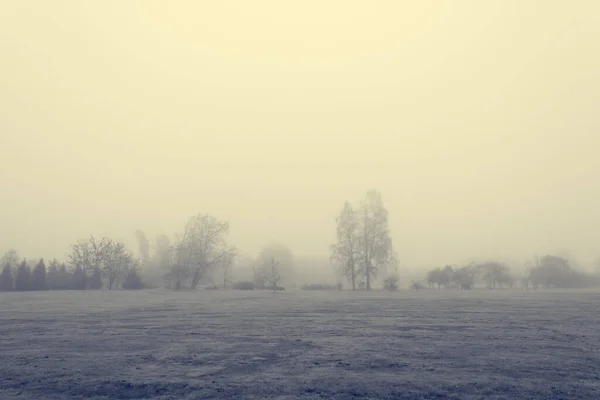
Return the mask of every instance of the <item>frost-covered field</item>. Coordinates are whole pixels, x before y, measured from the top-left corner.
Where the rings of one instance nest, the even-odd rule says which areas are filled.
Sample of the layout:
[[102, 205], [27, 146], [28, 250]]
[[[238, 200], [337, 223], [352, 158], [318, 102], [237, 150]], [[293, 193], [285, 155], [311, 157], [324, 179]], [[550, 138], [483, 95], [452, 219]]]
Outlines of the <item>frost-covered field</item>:
[[288, 292], [282, 293], [205, 291], [178, 293], [155, 291], [0, 293], [0, 399], [151, 399], [322, 398], [423, 399], [438, 398], [485, 399], [600, 399], [600, 293], [591, 291], [549, 292], [489, 291], [407, 291], [391, 294], [379, 292]]

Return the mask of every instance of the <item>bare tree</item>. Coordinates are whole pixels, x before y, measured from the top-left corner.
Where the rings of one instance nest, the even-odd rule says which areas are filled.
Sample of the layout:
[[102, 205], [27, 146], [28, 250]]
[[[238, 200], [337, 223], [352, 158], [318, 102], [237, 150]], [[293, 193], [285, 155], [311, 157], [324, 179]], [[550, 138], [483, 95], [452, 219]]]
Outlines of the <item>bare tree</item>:
[[183, 234], [177, 236], [174, 246], [172, 247], [173, 257], [170, 274], [175, 281], [175, 289], [179, 290], [186, 281], [191, 278], [190, 289], [195, 289], [200, 280], [215, 268], [231, 261], [237, 256], [237, 249], [227, 244], [227, 237], [229, 233], [229, 222], [219, 220], [213, 216], [206, 214], [200, 214], [190, 218], [184, 228]]
[[500, 262], [492, 261], [488, 261], [477, 266], [481, 274], [483, 280], [489, 288], [494, 289], [498, 286], [502, 286], [503, 283], [509, 285], [511, 281], [510, 272], [510, 268], [504, 264]]
[[350, 203], [346, 201], [339, 215], [336, 219], [336, 226], [337, 242], [330, 246], [331, 255], [330, 260], [337, 264], [339, 274], [343, 276], [351, 283], [353, 292], [356, 288], [356, 283], [359, 271], [357, 263], [359, 258], [359, 226], [356, 213]]
[[[80, 289], [85, 289], [86, 287], [88, 272], [93, 266], [95, 259], [92, 248], [89, 241], [81, 240], [76, 243], [71, 245], [70, 251], [67, 255], [68, 261], [72, 268], [74, 275], [74, 279], [78, 281], [74, 283], [74, 287]], [[78, 274], [75, 274], [76, 270]]]
[[14, 249], [9, 249], [3, 256], [0, 260], [0, 264], [3, 268], [4, 267], [8, 266], [11, 270], [17, 268], [19, 263], [19, 261], [18, 263], [19, 257], [17, 251]]
[[370, 190], [362, 202], [359, 213], [359, 252], [361, 263], [361, 268], [365, 278], [366, 290], [371, 290], [371, 279], [376, 277], [381, 268], [394, 261], [392, 242], [388, 226], [388, 211], [384, 206], [382, 200], [381, 195], [378, 191]]
[[294, 276], [295, 264], [295, 257], [291, 250], [285, 245], [281, 243], [273, 242], [268, 245], [263, 247], [259, 253], [257, 259], [258, 265], [262, 266], [270, 264], [273, 259], [278, 261], [279, 281], [284, 285], [294, 286], [295, 282]]
[[264, 275], [266, 279], [268, 285], [274, 292], [278, 289], [281, 278], [279, 269], [280, 267], [280, 263], [274, 259], [271, 259], [269, 263], [263, 267], [264, 269]]
[[119, 279], [123, 278], [133, 267], [133, 255], [128, 251], [123, 243], [105, 238], [106, 242], [106, 245], [103, 250], [102, 270], [108, 279], [108, 286], [109, 290], [117, 286]]

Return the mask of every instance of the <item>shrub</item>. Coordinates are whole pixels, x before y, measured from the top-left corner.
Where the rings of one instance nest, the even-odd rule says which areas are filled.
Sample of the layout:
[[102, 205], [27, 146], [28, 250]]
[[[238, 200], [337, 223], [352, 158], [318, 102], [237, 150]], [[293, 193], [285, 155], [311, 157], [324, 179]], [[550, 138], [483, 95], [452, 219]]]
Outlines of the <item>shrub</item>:
[[421, 289], [425, 289], [425, 286], [420, 282], [416, 281], [411, 284], [411, 289], [417, 290]]
[[384, 290], [391, 291], [397, 291], [398, 289], [398, 277], [394, 275], [389, 275], [391, 276], [386, 277], [383, 282], [383, 286]]
[[243, 281], [233, 284], [232, 288], [238, 290], [254, 290], [255, 288], [254, 282], [250, 281]]
[[129, 272], [125, 280], [121, 285], [123, 289], [128, 290], [139, 290], [144, 288], [144, 285], [141, 278], [137, 273], [135, 268], [132, 268]]

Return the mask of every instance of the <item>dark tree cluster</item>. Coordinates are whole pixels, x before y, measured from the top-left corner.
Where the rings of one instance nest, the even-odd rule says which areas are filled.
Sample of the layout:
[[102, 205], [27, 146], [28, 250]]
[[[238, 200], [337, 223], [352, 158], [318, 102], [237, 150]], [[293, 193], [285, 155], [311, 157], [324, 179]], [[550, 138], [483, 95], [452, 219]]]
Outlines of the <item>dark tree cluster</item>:
[[87, 240], [82, 240], [72, 245], [67, 256], [68, 262], [59, 263], [55, 258], [47, 266], [43, 258], [32, 268], [25, 258], [19, 263], [16, 251], [11, 250], [6, 253], [0, 261], [2, 268], [0, 275], [0, 291], [32, 291], [55, 290], [99, 290], [106, 286], [110, 289], [115, 288], [121, 283], [123, 288], [138, 289], [145, 287], [135, 268], [135, 263], [131, 254], [122, 243], [106, 238], [96, 239], [93, 235]]
[[531, 285], [534, 290], [540, 287], [547, 288], [582, 288], [594, 286], [600, 283], [597, 275], [589, 275], [580, 271], [573, 269], [568, 259], [551, 255], [547, 255], [536, 261], [534, 267], [531, 268], [525, 284]]
[[59, 264], [56, 260], [52, 260], [47, 267], [45, 261], [41, 258], [32, 270], [26, 259], [24, 259], [16, 268], [9, 263], [5, 263], [0, 276], [0, 291], [29, 291], [62, 290], [97, 289], [102, 288], [102, 279], [101, 274], [93, 274], [91, 278], [88, 282], [88, 287], [82, 287], [82, 274], [81, 270], [77, 268], [69, 270], [64, 262]]
[[[429, 271], [426, 278], [429, 288], [454, 288], [466, 290], [471, 289], [478, 283], [489, 289], [504, 288], [513, 288], [516, 284], [516, 280], [510, 269], [506, 264], [495, 261], [489, 261], [456, 268], [449, 266], [442, 268], [436, 268]], [[530, 287], [534, 289], [541, 288], [582, 288], [600, 285], [600, 274], [589, 274], [575, 270], [567, 259], [552, 255], [546, 255], [537, 260], [534, 264], [520, 281], [521, 288], [526, 289]]]
[[463, 290], [469, 290], [474, 288], [477, 282], [483, 282], [487, 288], [492, 289], [506, 287], [513, 287], [515, 281], [510, 272], [510, 267], [500, 262], [490, 261], [485, 263], [473, 264], [456, 268], [448, 265], [442, 268], [436, 268], [429, 271], [427, 275], [427, 283], [430, 288], [447, 288], [445, 289], [455, 288]]

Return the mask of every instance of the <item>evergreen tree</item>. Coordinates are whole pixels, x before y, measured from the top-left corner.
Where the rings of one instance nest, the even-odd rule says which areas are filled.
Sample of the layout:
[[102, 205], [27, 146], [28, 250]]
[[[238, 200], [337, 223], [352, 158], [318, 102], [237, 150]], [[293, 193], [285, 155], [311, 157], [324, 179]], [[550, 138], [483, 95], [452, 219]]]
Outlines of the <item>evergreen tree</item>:
[[92, 276], [89, 283], [90, 284], [90, 288], [95, 290], [102, 289], [103, 285], [102, 276], [102, 272], [99, 268], [95, 268]]
[[0, 291], [13, 291], [14, 289], [14, 280], [12, 272], [10, 263], [7, 263], [0, 274]]
[[31, 277], [31, 270], [27, 263], [28, 262], [24, 259], [18, 269], [15, 281], [15, 290], [20, 291], [25, 291], [30, 289]]
[[59, 290], [67, 290], [71, 288], [72, 286], [72, 277], [70, 273], [68, 271], [65, 263], [62, 263], [58, 269], [57, 284]]
[[48, 267], [47, 275], [46, 280], [47, 278], [47, 286], [49, 290], [56, 290], [60, 289], [59, 277], [58, 262], [54, 258], [50, 263]]
[[45, 264], [43, 259], [40, 260], [34, 269], [32, 274], [31, 281], [31, 290], [41, 291], [43, 290], [47, 290], [48, 287], [47, 282], [47, 272]]
[[125, 280], [122, 284], [122, 288], [125, 289], [130, 290], [134, 290], [143, 289], [144, 285], [140, 276], [136, 273], [136, 268], [132, 268], [129, 272]]
[[86, 284], [85, 275], [83, 269], [78, 265], [73, 272], [71, 279], [71, 289], [80, 290], [84, 290], [85, 288], [85, 282]]

